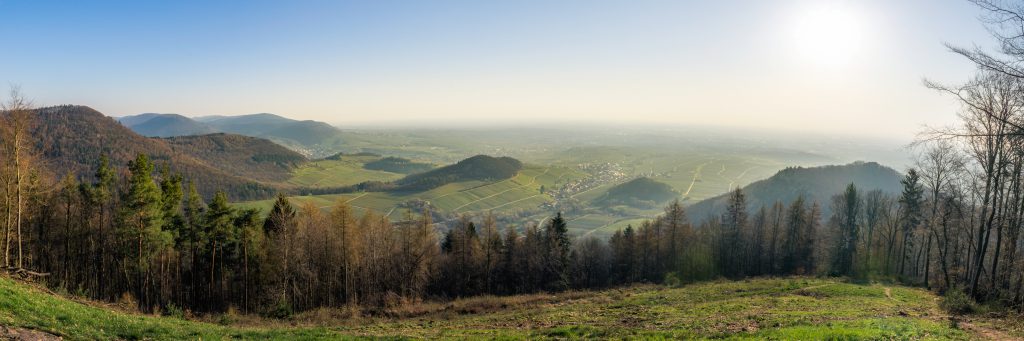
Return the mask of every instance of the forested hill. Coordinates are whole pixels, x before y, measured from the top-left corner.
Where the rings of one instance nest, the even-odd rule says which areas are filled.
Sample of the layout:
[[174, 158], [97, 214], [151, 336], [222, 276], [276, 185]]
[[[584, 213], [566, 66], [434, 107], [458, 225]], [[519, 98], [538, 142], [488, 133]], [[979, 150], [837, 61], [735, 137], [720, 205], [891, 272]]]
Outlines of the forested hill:
[[59, 177], [70, 172], [90, 181], [98, 165], [100, 156], [107, 155], [115, 167], [124, 167], [139, 154], [146, 154], [158, 165], [168, 164], [172, 171], [180, 173], [187, 179], [195, 182], [201, 193], [208, 197], [218, 190], [225, 190], [233, 200], [265, 198], [273, 195], [277, 191], [272, 185], [249, 179], [279, 179], [287, 177], [291, 168], [305, 160], [302, 156], [289, 151], [266, 140], [227, 135], [210, 135], [174, 140], [144, 137], [123, 126], [113, 119], [89, 107], [66, 105], [37, 109], [36, 113], [38, 118], [31, 134], [37, 138], [37, 148], [50, 171]]
[[284, 181], [290, 178], [292, 169], [308, 161], [303, 155], [265, 139], [232, 134], [217, 133], [198, 136], [185, 136], [173, 137], [164, 139], [177, 151], [195, 157], [209, 164], [214, 165], [235, 175], [263, 181]]
[[398, 191], [422, 191], [442, 186], [449, 183], [477, 180], [482, 181], [490, 181], [506, 179], [513, 177], [522, 169], [522, 162], [510, 157], [493, 157], [485, 155], [478, 155], [462, 160], [455, 164], [439, 168], [422, 173], [410, 175], [395, 182]]
[[[802, 167], [791, 167], [780, 171], [768, 179], [757, 181], [743, 188], [743, 192], [746, 196], [749, 210], [758, 210], [762, 205], [769, 206], [778, 201], [786, 205], [802, 195], [811, 202], [816, 201], [820, 204], [826, 216], [828, 216], [829, 206], [828, 200], [831, 196], [842, 192], [847, 185], [854, 183], [860, 191], [880, 190], [888, 194], [894, 194], [900, 192], [902, 175], [893, 169], [874, 162], [857, 162], [849, 164], [806, 168]], [[718, 215], [725, 211], [728, 193], [692, 204], [688, 209], [688, 215], [691, 220], [697, 222], [714, 215]]]
[[645, 177], [641, 177], [630, 181], [614, 186], [603, 196], [597, 199], [596, 203], [610, 206], [619, 205], [625, 205], [643, 208], [653, 208], [660, 204], [679, 196], [680, 195], [667, 184]]
[[385, 171], [389, 172], [405, 174], [411, 174], [425, 172], [434, 168], [432, 164], [415, 162], [404, 158], [394, 157], [385, 157], [378, 160], [369, 162], [364, 165], [364, 169]]

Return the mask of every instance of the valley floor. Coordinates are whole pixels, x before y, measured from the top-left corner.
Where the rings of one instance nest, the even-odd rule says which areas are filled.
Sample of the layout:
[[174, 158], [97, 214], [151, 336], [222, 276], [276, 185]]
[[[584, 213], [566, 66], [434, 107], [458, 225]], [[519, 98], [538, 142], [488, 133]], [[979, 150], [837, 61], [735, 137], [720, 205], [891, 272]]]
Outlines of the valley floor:
[[925, 290], [879, 284], [850, 284], [838, 280], [796, 277], [792, 278], [708, 282], [676, 288], [645, 286], [601, 291], [460, 299], [449, 303], [421, 303], [377, 313], [377, 317], [350, 318], [352, 312], [328, 309], [304, 313], [289, 321], [267, 320], [252, 317], [225, 315], [197, 321], [125, 313], [107, 305], [66, 299], [33, 286], [0, 277], [0, 327], [0, 339], [15, 333], [38, 335], [43, 332], [71, 339], [221, 339], [229, 338], [322, 339], [373, 337], [422, 338], [500, 338], [523, 339], [554, 338], [606, 338], [703, 339], [710, 338], [804, 340], [831, 339], [986, 339], [1024, 338], [1020, 324], [993, 319], [963, 319], [955, 323], [937, 307], [938, 298]]

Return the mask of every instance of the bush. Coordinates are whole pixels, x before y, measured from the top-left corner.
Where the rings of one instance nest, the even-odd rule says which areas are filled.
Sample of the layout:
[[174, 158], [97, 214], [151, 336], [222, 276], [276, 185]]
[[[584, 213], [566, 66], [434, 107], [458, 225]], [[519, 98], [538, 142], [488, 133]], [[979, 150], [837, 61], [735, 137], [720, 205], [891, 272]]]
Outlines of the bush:
[[940, 303], [940, 307], [951, 314], [967, 314], [973, 312], [975, 309], [975, 303], [972, 298], [959, 288], [949, 288]]
[[271, 310], [266, 313], [266, 316], [277, 319], [285, 319], [290, 318], [294, 315], [294, 311], [290, 304], [282, 302], [275, 307]]
[[683, 283], [683, 282], [679, 277], [676, 272], [670, 272], [665, 275], [664, 283], [666, 286], [673, 287], [680, 287]]
[[183, 319], [186, 317], [185, 312], [181, 308], [177, 306], [170, 302], [165, 308], [163, 312], [165, 316], [173, 317]]

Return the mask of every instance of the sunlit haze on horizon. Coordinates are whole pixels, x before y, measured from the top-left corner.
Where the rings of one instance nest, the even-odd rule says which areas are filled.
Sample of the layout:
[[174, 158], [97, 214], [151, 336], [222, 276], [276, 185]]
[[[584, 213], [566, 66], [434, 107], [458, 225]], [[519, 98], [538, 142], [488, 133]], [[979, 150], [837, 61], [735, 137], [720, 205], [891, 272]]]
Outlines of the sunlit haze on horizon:
[[114, 116], [153, 112], [203, 116], [269, 112], [292, 118], [325, 121], [342, 127], [435, 124], [565, 123], [718, 126], [909, 139], [925, 125], [941, 126], [953, 123], [958, 107], [952, 100], [923, 87], [922, 77], [953, 84], [968, 77], [975, 67], [945, 49], [944, 42], [967, 46], [991, 41], [977, 18], [978, 10], [966, 1], [828, 1], [485, 1], [308, 1], [146, 2], [112, 1], [100, 3], [0, 0], [0, 41], [8, 52], [0, 54], [0, 82], [16, 84], [39, 105], [82, 104]]

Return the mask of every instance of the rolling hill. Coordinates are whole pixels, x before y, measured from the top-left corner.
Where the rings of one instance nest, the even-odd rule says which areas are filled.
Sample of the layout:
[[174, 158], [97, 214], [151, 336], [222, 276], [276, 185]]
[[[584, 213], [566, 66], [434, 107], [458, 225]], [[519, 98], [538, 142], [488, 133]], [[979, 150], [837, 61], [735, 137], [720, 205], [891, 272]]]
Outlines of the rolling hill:
[[645, 177], [640, 177], [621, 184], [615, 185], [608, 190], [605, 195], [594, 200], [594, 204], [609, 206], [624, 205], [641, 208], [653, 208], [659, 205], [679, 196], [679, 193], [672, 189], [672, 187], [664, 183]]
[[146, 154], [158, 165], [168, 164], [172, 170], [195, 182], [201, 193], [208, 196], [219, 190], [225, 190], [233, 200], [266, 198], [277, 192], [276, 185], [264, 181], [287, 178], [293, 167], [306, 161], [302, 156], [262, 139], [223, 134], [198, 136], [182, 139], [148, 138], [135, 133], [111, 118], [86, 106], [63, 105], [38, 109], [36, 113], [38, 118], [32, 134], [39, 137], [38, 148], [49, 169], [58, 176], [69, 173], [88, 179], [94, 173], [101, 155], [108, 155], [115, 167], [123, 168], [140, 153]]
[[493, 157], [485, 155], [478, 155], [462, 160], [457, 163], [422, 173], [410, 175], [394, 182], [397, 191], [425, 191], [451, 183], [470, 181], [493, 181], [507, 179], [516, 175], [523, 167], [522, 162], [510, 157]]
[[[778, 202], [788, 203], [802, 195], [810, 201], [816, 201], [821, 204], [826, 217], [828, 213], [828, 200], [832, 195], [842, 192], [848, 184], [853, 183], [862, 191], [880, 190], [890, 194], [898, 193], [901, 189], [900, 181], [903, 175], [892, 169], [873, 162], [857, 162], [849, 164], [806, 168], [802, 167], [792, 167], [784, 169], [767, 179], [754, 182], [743, 188], [748, 201], [748, 208], [752, 210]], [[696, 203], [688, 207], [688, 216], [694, 220], [701, 220], [725, 211], [728, 192]]]
[[363, 165], [364, 169], [390, 172], [394, 173], [411, 174], [425, 172], [434, 168], [433, 164], [414, 162], [407, 159], [396, 157], [387, 157], [367, 163]]

